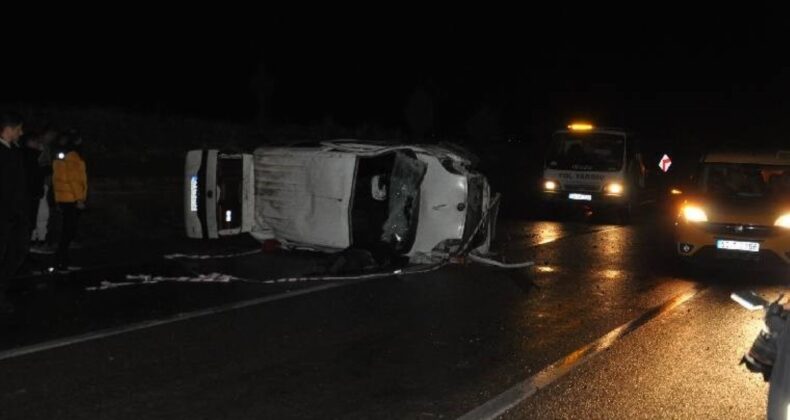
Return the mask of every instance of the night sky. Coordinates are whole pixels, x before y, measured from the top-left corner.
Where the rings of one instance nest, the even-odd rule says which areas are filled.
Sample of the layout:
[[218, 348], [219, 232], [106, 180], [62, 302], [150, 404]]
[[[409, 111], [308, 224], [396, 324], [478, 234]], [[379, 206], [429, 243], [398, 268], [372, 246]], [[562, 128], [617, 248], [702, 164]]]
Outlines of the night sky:
[[237, 24], [243, 31], [196, 26], [162, 35], [138, 31], [107, 37], [87, 31], [65, 39], [53, 39], [23, 47], [12, 64], [3, 66], [6, 76], [5, 101], [110, 106], [146, 113], [169, 113], [246, 123], [255, 122], [262, 114], [271, 125], [315, 124], [328, 119], [345, 126], [371, 125], [408, 129], [409, 123], [404, 111], [419, 90], [428, 98], [434, 112], [430, 132], [447, 137], [469, 133], [469, 121], [482, 114], [491, 116], [499, 136], [529, 137], [551, 130], [574, 118], [587, 118], [601, 125], [624, 126], [659, 136], [719, 138], [742, 142], [757, 137], [774, 141], [783, 134], [790, 111], [790, 37], [780, 13], [769, 9], [739, 10], [628, 10], [626, 15], [569, 7], [549, 12], [522, 10], [518, 16], [456, 20], [449, 16], [408, 20], [378, 17], [342, 23], [304, 21], [273, 25], [274, 19], [259, 21], [260, 31], [248, 21]]

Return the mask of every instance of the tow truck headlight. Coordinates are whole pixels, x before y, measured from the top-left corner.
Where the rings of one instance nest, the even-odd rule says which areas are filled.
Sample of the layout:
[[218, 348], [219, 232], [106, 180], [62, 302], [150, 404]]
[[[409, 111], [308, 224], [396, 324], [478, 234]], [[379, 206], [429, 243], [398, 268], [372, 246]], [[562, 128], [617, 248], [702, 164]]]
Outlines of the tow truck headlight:
[[606, 185], [604, 189], [606, 193], [610, 194], [619, 195], [623, 193], [624, 189], [623, 185], [615, 182], [616, 183], [611, 183]]
[[544, 182], [544, 189], [548, 191], [553, 191], [557, 189], [557, 183], [554, 181], [549, 180]]
[[691, 205], [687, 205], [682, 208], [682, 213], [687, 222], [707, 222], [708, 220], [707, 216], [704, 210], [700, 207]]
[[790, 229], [790, 213], [780, 216], [775, 222], [775, 226], [777, 226]]

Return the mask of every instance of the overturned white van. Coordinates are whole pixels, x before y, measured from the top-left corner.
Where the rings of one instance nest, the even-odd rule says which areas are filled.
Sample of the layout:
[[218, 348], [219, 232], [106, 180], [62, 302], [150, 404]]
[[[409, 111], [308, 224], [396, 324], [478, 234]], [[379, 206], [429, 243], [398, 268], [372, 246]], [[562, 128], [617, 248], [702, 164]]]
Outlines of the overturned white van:
[[430, 261], [458, 251], [459, 247], [485, 253], [489, 250], [497, 214], [496, 197], [492, 197], [486, 177], [471, 168], [470, 159], [454, 147], [429, 145], [380, 145], [351, 140], [337, 140], [304, 147], [260, 147], [251, 154], [223, 153], [217, 150], [193, 150], [187, 154], [185, 172], [185, 220], [187, 235], [192, 238], [214, 238], [248, 232], [259, 240], [276, 239], [285, 247], [331, 252], [341, 251], [350, 247], [360, 248], [385, 247], [390, 253], [406, 256], [413, 261]]

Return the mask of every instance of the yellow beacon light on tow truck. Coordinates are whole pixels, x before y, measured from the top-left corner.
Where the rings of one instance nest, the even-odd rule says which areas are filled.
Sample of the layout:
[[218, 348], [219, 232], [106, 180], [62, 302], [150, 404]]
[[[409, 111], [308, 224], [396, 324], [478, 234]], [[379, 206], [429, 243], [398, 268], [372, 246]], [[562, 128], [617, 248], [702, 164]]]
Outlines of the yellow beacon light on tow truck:
[[568, 124], [568, 129], [572, 131], [590, 131], [594, 128], [592, 124], [586, 123], [573, 123], [569, 125]]

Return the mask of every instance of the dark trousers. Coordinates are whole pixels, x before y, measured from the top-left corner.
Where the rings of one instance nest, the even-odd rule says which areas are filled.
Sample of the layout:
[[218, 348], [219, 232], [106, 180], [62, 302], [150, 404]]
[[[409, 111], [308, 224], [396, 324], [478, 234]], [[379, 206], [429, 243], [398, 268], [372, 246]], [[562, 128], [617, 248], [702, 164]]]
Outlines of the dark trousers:
[[67, 267], [70, 262], [68, 253], [70, 244], [76, 236], [79, 213], [75, 203], [60, 203], [58, 204], [63, 220], [61, 233], [56, 254], [56, 265], [60, 267]]
[[49, 208], [49, 217], [47, 223], [47, 232], [46, 241], [47, 245], [55, 246], [59, 242], [62, 225], [62, 216], [58, 208], [58, 205], [55, 200], [52, 186], [50, 184], [47, 195], [47, 201]]
[[25, 259], [29, 249], [30, 235], [30, 230], [28, 221], [21, 217], [11, 221], [6, 222], [4, 226], [0, 226], [0, 301], [4, 300], [5, 294], [10, 282], [11, 278], [15, 276], [21, 267]]

